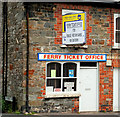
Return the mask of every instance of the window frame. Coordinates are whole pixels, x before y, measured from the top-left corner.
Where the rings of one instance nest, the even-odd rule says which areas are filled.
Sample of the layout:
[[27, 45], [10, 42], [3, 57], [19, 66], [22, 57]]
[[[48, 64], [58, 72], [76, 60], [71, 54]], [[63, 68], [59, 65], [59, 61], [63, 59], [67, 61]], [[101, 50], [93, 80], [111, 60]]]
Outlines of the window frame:
[[[46, 62], [46, 81], [45, 79], [46, 83], [46, 93], [45, 97], [47, 98], [56, 97], [74, 97], [78, 96], [76, 97], [80, 96], [79, 87], [78, 89], [79, 84], [78, 86], [79, 80], [79, 70], [80, 62], [69, 61], [65, 62], [67, 61], [59, 61], [61, 62], [57, 61], [48, 61], [50, 62]], [[49, 77], [47, 77], [47, 71], [48, 73], [47, 69], [47, 65], [50, 63], [60, 63], [61, 65], [61, 77], [57, 77], [53, 78]], [[54, 78], [62, 79], [61, 80], [61, 91], [59, 92], [52, 92], [48, 93], [47, 90], [47, 79], [56, 79]], [[66, 63], [75, 63], [76, 65], [76, 77], [63, 77], [63, 65]], [[65, 78], [71, 78], [69, 79], [76, 78], [76, 91], [69, 91], [71, 92], [62, 91], [63, 83], [63, 79], [67, 79]]]
[[120, 48], [120, 43], [116, 43], [116, 31], [120, 31], [120, 30], [116, 30], [116, 20], [119, 16], [120, 18], [120, 14], [116, 14], [118, 13], [114, 14], [114, 47], [116, 48]]

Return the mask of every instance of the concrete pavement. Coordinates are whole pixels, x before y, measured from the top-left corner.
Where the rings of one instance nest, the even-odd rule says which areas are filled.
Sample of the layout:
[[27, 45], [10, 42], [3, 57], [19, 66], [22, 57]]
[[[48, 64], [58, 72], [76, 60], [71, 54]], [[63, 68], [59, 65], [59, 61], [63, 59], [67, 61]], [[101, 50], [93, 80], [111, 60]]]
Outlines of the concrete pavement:
[[120, 117], [120, 113], [82, 113], [78, 114], [74, 113], [43, 113], [39, 114], [30, 115], [18, 114], [3, 114], [2, 117]]

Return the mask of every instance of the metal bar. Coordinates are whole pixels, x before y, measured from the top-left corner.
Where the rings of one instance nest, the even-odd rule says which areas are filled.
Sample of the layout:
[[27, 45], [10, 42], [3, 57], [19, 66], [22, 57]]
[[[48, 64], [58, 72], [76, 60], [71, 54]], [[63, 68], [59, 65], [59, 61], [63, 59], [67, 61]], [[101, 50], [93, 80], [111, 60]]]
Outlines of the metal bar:
[[113, 15], [112, 14], [111, 8], [110, 7], [110, 12], [111, 24], [111, 28], [110, 26], [111, 32], [111, 38], [110, 36], [111, 40], [111, 61], [112, 59], [112, 19]]
[[29, 112], [29, 18], [28, 7], [26, 4], [26, 21], [27, 35], [27, 55], [26, 68], [26, 112]]
[[6, 27], [6, 68], [5, 81], [5, 96], [7, 96], [7, 80], [8, 68], [7, 70], [8, 66], [8, 31], [7, 18], [7, 1], [5, 4], [6, 18], [6, 23], [5, 21]]
[[3, 58], [2, 71], [2, 93], [3, 99], [5, 97], [5, 93], [4, 84], [4, 73], [5, 69], [4, 71], [5, 63], [5, 3], [3, 3], [3, 56], [2, 60]]

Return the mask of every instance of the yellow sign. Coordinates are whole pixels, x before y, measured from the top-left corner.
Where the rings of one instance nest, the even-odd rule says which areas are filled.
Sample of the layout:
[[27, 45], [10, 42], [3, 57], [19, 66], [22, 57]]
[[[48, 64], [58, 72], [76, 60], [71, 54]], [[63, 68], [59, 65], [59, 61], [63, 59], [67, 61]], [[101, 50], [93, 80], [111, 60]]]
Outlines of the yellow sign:
[[56, 77], [56, 70], [51, 70], [51, 77]]
[[64, 15], [62, 17], [62, 32], [65, 32], [66, 30], [66, 24], [65, 26], [66, 22], [77, 21], [82, 21], [83, 23], [83, 30], [85, 30], [85, 13], [83, 12], [81, 13], [74, 14]]

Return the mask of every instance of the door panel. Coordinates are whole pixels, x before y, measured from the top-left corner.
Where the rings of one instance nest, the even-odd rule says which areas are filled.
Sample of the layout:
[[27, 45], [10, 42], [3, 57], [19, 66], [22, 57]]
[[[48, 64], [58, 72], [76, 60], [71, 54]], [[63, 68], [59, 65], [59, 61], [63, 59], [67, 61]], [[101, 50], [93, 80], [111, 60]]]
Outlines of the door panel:
[[80, 69], [80, 78], [79, 76], [80, 80], [80, 92], [81, 94], [80, 99], [80, 103], [79, 101], [80, 105], [80, 111], [97, 111], [97, 69]]

